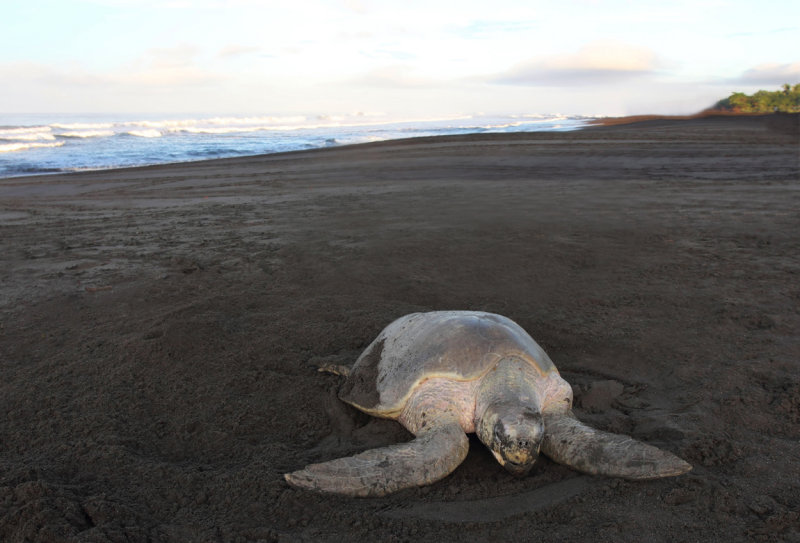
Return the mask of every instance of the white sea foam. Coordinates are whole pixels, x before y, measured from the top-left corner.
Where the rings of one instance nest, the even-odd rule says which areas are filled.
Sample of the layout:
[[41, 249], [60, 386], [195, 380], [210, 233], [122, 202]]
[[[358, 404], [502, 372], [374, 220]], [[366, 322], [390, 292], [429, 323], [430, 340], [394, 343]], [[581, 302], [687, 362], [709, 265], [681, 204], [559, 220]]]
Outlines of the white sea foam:
[[25, 141], [48, 140], [54, 140], [55, 138], [51, 132], [50, 126], [37, 126], [35, 127], [24, 127], [0, 129], [0, 139], [10, 141]]
[[191, 126], [196, 124], [197, 120], [171, 120], [153, 121], [143, 120], [145, 121], [140, 121], [125, 123], [130, 126], [137, 126], [155, 129], [162, 129], [177, 128], [183, 126]]
[[53, 143], [20, 143], [0, 144], [0, 153], [14, 152], [23, 151], [34, 148], [41, 148], [58, 147], [62, 146], [65, 142], [55, 142]]
[[77, 130], [79, 131], [60, 132], [55, 135], [59, 137], [70, 138], [84, 138], [107, 137], [115, 135], [115, 132], [110, 130]]
[[520, 126], [524, 124], [528, 124], [530, 123], [523, 122], [518, 122], [505, 123], [493, 124], [487, 124], [482, 126], [481, 128], [492, 130], [490, 129], [502, 129], [516, 127]]
[[355, 115], [351, 116], [337, 115], [321, 115], [311, 119], [305, 116], [291, 116], [215, 117], [208, 118], [134, 121], [124, 123], [125, 126], [135, 126], [144, 128], [161, 130], [162, 132], [218, 135], [267, 131], [282, 131], [313, 130], [333, 128], [349, 128], [378, 126], [390, 124], [402, 124], [452, 122], [471, 119], [473, 117], [464, 115], [410, 119], [390, 119], [380, 116]]
[[329, 143], [335, 145], [349, 145], [356, 144], [377, 142], [386, 140], [386, 138], [377, 136], [352, 136], [348, 137], [338, 137], [334, 139], [329, 140]]
[[106, 129], [113, 128], [113, 123], [54, 123], [49, 126], [59, 129], [74, 130], [93, 130]]
[[55, 140], [55, 136], [49, 132], [30, 132], [32, 133], [9, 134], [3, 135], [5, 134], [0, 133], [0, 140], [13, 141], [26, 141], [49, 140]]
[[263, 116], [258, 117], [220, 117], [189, 119], [157, 120], [155, 121], [151, 120], [133, 121], [124, 124], [131, 126], [139, 126], [147, 128], [173, 130], [206, 128], [210, 129], [214, 127], [227, 127], [268, 126], [275, 125], [279, 123], [304, 123], [307, 117], [301, 116], [271, 117]]
[[217, 134], [217, 135], [241, 132], [259, 131], [259, 127], [247, 127], [247, 128], [239, 126], [235, 127], [211, 127], [189, 126], [174, 128], [169, 129], [172, 132], [183, 132], [193, 134]]
[[133, 136], [147, 138], [157, 138], [162, 136], [161, 131], [156, 129], [146, 129], [142, 130], [133, 130], [125, 132], [127, 134]]
[[25, 127], [5, 128], [0, 129], [0, 135], [12, 135], [32, 133], [35, 133], [52, 130], [47, 126], [33, 126], [29, 127]]
[[196, 120], [196, 124], [227, 125], [267, 125], [279, 123], [303, 123], [308, 119], [304, 116], [285, 116], [281, 117], [267, 116], [260, 116], [258, 117], [217, 117], [206, 119], [200, 119]]

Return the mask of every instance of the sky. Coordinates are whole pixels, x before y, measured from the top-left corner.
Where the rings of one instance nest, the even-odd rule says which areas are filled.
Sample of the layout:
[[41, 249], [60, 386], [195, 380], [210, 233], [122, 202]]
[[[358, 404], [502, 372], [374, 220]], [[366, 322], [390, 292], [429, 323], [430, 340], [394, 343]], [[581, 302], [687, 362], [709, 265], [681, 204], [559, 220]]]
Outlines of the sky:
[[785, 83], [800, 83], [800, 5], [799, 1], [653, 0], [457, 0], [0, 0], [0, 113], [112, 113], [321, 115], [358, 114], [412, 117], [463, 114], [546, 114], [617, 115], [647, 113], [696, 113], [735, 91], [775, 90]]

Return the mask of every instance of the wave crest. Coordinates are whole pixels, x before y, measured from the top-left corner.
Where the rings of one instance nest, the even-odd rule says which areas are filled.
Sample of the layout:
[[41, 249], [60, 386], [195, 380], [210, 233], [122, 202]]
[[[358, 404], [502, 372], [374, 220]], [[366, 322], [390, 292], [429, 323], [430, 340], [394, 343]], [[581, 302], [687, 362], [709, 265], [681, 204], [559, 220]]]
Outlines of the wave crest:
[[56, 136], [64, 138], [84, 138], [107, 137], [112, 136], [116, 133], [110, 130], [83, 130], [79, 131], [64, 132], [58, 133], [57, 132]]
[[22, 151], [34, 148], [45, 148], [58, 147], [62, 146], [65, 142], [43, 143], [23, 143], [0, 144], [0, 153], [15, 152]]
[[55, 136], [51, 132], [51, 128], [48, 126], [37, 126], [35, 127], [25, 127], [0, 129], [0, 140], [11, 141], [17, 141], [55, 140]]
[[49, 126], [59, 129], [72, 130], [91, 130], [108, 129], [113, 128], [114, 124], [107, 122], [102, 123], [54, 123]]
[[139, 137], [148, 138], [154, 138], [161, 137], [162, 135], [161, 131], [154, 129], [146, 129], [142, 130], [132, 130], [124, 133], [131, 136]]

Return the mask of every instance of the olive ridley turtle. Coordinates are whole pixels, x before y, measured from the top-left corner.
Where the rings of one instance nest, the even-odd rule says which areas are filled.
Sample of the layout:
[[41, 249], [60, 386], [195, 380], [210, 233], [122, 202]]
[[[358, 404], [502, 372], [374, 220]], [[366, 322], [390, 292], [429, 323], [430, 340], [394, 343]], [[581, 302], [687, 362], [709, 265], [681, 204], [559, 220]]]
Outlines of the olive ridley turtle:
[[497, 314], [468, 311], [441, 311], [406, 315], [388, 325], [357, 359], [352, 369], [340, 365], [321, 369], [347, 376], [338, 398], [373, 416], [397, 420], [415, 436], [412, 441], [366, 451], [356, 455], [310, 465], [284, 476], [288, 483], [296, 487], [351, 496], [381, 496], [405, 488], [430, 484], [450, 474], [466, 458], [469, 442], [466, 434], [474, 432], [511, 474], [524, 475], [531, 469], [540, 451], [553, 460], [583, 472], [634, 479], [647, 479], [681, 475], [692, 467], [673, 454], [625, 436], [596, 430], [580, 422], [571, 412], [573, 392], [543, 349], [515, 322]]

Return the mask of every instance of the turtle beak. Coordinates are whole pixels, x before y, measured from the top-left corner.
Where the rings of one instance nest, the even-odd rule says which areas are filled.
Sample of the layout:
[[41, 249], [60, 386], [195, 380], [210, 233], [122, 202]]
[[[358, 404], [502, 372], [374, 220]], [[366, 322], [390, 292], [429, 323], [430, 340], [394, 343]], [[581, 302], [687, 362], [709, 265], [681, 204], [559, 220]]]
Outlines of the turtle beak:
[[507, 453], [503, 459], [501, 454], [496, 456], [503, 467], [513, 475], [520, 477], [526, 475], [532, 468], [538, 458], [539, 452], [538, 447], [534, 450], [521, 451], [516, 454], [510, 451], [511, 455]]
[[526, 459], [518, 459], [522, 461], [515, 461], [505, 458], [499, 453], [493, 450], [492, 453], [497, 461], [512, 475], [520, 477], [526, 475], [532, 468], [538, 458], [538, 450], [534, 455], [530, 456]]
[[540, 417], [532, 423], [505, 425], [499, 420], [496, 424], [494, 434], [497, 441], [497, 447], [492, 447], [492, 451], [495, 457], [504, 468], [515, 476], [522, 476], [528, 473], [538, 458], [544, 428]]

